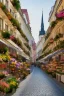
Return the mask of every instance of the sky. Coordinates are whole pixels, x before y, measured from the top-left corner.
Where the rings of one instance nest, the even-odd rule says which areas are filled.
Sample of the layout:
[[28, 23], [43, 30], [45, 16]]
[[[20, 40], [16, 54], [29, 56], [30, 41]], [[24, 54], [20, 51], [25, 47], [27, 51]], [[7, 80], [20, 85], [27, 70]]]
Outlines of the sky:
[[36, 43], [38, 42], [39, 38], [39, 32], [41, 28], [41, 22], [42, 16], [42, 12], [43, 10], [43, 15], [44, 27], [45, 31], [46, 31], [49, 25], [48, 19], [49, 17], [49, 13], [51, 9], [52, 5], [53, 6], [55, 2], [55, 0], [20, 0], [21, 4], [21, 8], [23, 9], [27, 9], [28, 11], [30, 21], [31, 31], [32, 29], [32, 34], [34, 38]]

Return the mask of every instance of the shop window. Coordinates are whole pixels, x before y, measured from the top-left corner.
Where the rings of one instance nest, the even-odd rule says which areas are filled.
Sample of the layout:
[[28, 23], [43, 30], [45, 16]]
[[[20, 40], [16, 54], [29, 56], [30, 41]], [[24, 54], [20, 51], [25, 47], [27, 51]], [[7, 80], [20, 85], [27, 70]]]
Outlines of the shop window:
[[4, 19], [0, 18], [0, 30], [3, 30], [3, 20]]

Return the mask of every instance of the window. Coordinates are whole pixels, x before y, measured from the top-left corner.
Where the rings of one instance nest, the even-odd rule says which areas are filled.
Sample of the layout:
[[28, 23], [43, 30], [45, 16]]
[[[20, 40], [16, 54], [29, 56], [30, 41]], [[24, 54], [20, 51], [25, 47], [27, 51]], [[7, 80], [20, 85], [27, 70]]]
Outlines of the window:
[[12, 12], [11, 8], [10, 10], [10, 14]]
[[6, 7], [8, 10], [8, 0], [6, 0]]
[[15, 18], [17, 18], [16, 14], [15, 13]]
[[5, 24], [5, 30], [8, 31], [8, 26], [9, 25]]
[[0, 30], [3, 30], [3, 20], [4, 19], [0, 18]]

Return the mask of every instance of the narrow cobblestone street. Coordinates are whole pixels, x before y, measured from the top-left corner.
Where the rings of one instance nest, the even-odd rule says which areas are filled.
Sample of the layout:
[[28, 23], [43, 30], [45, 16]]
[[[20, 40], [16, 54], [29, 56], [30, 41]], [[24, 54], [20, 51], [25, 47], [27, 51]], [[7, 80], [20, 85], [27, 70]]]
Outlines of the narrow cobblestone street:
[[47, 76], [49, 75], [47, 75], [42, 71], [38, 68], [36, 66], [33, 70], [33, 71], [25, 80], [20, 83], [19, 87], [16, 92], [13, 96], [64, 96], [64, 93], [62, 89], [59, 85], [55, 84], [57, 83], [49, 77]]

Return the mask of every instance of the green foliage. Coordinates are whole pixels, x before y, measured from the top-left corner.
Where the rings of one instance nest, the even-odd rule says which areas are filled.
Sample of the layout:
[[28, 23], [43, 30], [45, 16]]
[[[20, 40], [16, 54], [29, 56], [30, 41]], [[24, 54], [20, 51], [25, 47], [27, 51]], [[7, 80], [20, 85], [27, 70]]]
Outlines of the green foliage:
[[55, 41], [64, 36], [62, 35], [64, 34], [59, 33], [58, 33], [54, 39]]
[[10, 34], [7, 30], [6, 32], [2, 32], [3, 39], [4, 38], [9, 39], [10, 38]]
[[7, 81], [9, 84], [12, 80], [13, 81], [17, 82], [16, 78], [12, 77], [11, 77], [7, 79]]
[[59, 18], [56, 19], [60, 21], [64, 20], [64, 17], [61, 17]]
[[54, 48], [54, 52], [55, 51], [59, 49], [64, 48], [64, 39], [63, 41], [59, 41], [58, 45]]
[[62, 41], [60, 41], [59, 47], [62, 48], [64, 48], [64, 40]]
[[3, 10], [6, 10], [6, 6], [4, 4], [2, 7]]
[[48, 32], [45, 37], [45, 40], [48, 40], [46, 39], [50, 36], [50, 32]]
[[18, 28], [20, 27], [20, 25], [18, 21], [19, 20], [17, 20], [14, 18], [11, 19], [12, 24]]
[[15, 7], [18, 11], [20, 7], [20, 3], [19, 0], [13, 0], [12, 3], [14, 7]]
[[3, 48], [4, 53], [6, 53], [8, 50], [8, 48], [6, 47]]
[[27, 38], [21, 29], [20, 25], [18, 21], [19, 20], [17, 20], [14, 18], [12, 18], [11, 21], [14, 27], [15, 25], [19, 31], [23, 37], [24, 37], [27, 42], [28, 42], [28, 39]]
[[51, 23], [51, 27], [54, 28], [57, 23], [58, 22], [54, 21]]

